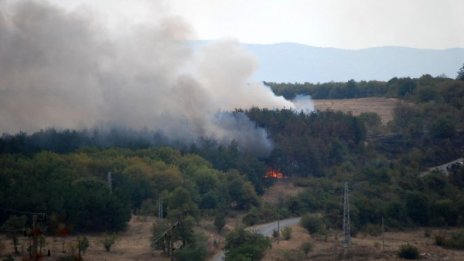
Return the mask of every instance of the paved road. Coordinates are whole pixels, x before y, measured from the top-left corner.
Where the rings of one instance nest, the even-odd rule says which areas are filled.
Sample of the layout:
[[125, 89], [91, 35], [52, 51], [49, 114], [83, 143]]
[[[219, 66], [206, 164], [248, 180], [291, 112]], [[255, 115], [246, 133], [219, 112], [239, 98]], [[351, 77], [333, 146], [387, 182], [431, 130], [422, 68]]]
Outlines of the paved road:
[[464, 161], [464, 158], [460, 158], [455, 160], [454, 161], [448, 162], [444, 164], [430, 168], [426, 171], [422, 173], [421, 172], [421, 176], [425, 176], [432, 172], [432, 171], [437, 170], [442, 172], [447, 175], [449, 174], [447, 168], [449, 166], [450, 166], [455, 163], [462, 162]]
[[[270, 236], [272, 235], [273, 230], [277, 230], [278, 224], [277, 220], [274, 222], [257, 225], [246, 228], [248, 231], [252, 231], [269, 237]], [[298, 224], [300, 220], [300, 216], [295, 218], [290, 218], [282, 220], [279, 221], [280, 229], [297, 224]], [[224, 260], [225, 255], [224, 251], [221, 251], [217, 253], [209, 260], [212, 261], [220, 261]]]

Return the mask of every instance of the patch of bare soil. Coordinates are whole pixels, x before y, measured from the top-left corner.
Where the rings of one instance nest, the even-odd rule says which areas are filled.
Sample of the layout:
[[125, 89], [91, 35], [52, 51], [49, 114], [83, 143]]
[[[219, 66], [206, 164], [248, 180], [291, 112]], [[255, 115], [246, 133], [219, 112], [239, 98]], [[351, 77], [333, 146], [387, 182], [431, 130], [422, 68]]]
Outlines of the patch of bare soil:
[[316, 109], [322, 111], [326, 110], [341, 111], [347, 113], [351, 112], [354, 115], [358, 115], [365, 112], [373, 112], [378, 114], [384, 124], [392, 120], [393, 118], [393, 110], [400, 100], [392, 98], [385, 98], [371, 97], [369, 98], [347, 99], [323, 99], [313, 100]]
[[[452, 250], [439, 247], [434, 244], [434, 235], [440, 233], [440, 229], [432, 230], [431, 237], [425, 237], [423, 229], [401, 232], [389, 232], [385, 233], [384, 244], [381, 236], [376, 237], [374, 236], [360, 235], [352, 239], [352, 245], [347, 248], [343, 248], [341, 241], [342, 238], [341, 233], [331, 233], [327, 236], [320, 236], [312, 237], [299, 225], [292, 226], [292, 238], [287, 241], [273, 242], [272, 249], [268, 250], [262, 260], [271, 261], [304, 260], [317, 260], [321, 261], [338, 260], [377, 260], [381, 261], [394, 260], [404, 260], [397, 257], [397, 252], [401, 245], [410, 244], [417, 247], [419, 251], [421, 259], [436, 261], [441, 260], [460, 261], [464, 260], [464, 251]], [[301, 244], [306, 241], [311, 241], [313, 244], [313, 248], [306, 257], [300, 248]]]
[[292, 196], [296, 196], [296, 195], [304, 190], [304, 188], [298, 187], [293, 184], [293, 182], [289, 181], [279, 181], [267, 189], [261, 199], [265, 203], [274, 204], [278, 203], [280, 199], [284, 199]]

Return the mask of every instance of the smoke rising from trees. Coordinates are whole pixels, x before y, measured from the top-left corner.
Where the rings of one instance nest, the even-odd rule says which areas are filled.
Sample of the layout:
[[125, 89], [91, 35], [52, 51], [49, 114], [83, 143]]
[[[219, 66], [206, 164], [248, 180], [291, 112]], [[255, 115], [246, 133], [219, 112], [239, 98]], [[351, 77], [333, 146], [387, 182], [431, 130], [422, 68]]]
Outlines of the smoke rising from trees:
[[117, 34], [112, 33], [84, 10], [68, 11], [44, 2], [32, 1], [22, 1], [13, 4], [0, 1], [0, 131], [10, 133], [22, 131], [30, 132], [51, 127], [60, 129], [109, 128], [118, 127], [138, 130], [147, 129], [159, 131], [171, 139], [194, 143], [200, 137], [210, 138], [223, 142], [237, 141], [241, 148], [252, 148], [253, 152], [264, 153], [272, 147], [264, 129], [259, 128], [241, 112], [231, 113], [236, 108], [246, 109], [254, 106], [264, 108], [295, 108], [291, 102], [274, 95], [269, 88], [261, 84], [247, 82], [257, 66], [254, 59], [233, 41], [224, 41], [211, 44], [193, 54], [186, 39], [190, 32], [189, 27], [179, 18], [154, 18], [154, 24], [138, 25]]

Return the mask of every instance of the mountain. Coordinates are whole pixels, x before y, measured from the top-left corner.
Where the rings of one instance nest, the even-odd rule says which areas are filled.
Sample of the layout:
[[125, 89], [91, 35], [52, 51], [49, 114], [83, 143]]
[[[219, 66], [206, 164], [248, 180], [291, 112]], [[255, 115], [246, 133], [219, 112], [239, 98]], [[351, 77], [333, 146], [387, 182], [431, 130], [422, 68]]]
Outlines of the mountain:
[[[464, 63], [464, 48], [457, 48], [438, 50], [401, 47], [379, 47], [355, 50], [316, 47], [292, 43], [266, 44], [242, 44], [242, 46], [256, 57], [259, 63], [259, 68], [253, 76], [253, 80], [279, 82], [312, 82], [347, 81], [351, 79], [358, 80], [388, 80], [394, 77], [419, 77], [425, 74], [436, 76], [443, 74], [451, 78], [455, 78], [458, 70]], [[198, 47], [206, 43], [205, 41], [198, 41], [193, 46]]]

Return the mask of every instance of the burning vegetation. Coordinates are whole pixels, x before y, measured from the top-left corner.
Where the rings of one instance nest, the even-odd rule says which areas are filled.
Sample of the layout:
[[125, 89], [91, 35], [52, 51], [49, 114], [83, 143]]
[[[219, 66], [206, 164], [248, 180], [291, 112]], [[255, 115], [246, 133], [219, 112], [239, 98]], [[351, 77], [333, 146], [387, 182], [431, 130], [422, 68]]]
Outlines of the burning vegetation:
[[287, 178], [286, 177], [283, 173], [277, 170], [273, 169], [268, 169], [264, 177], [268, 179], [275, 179], [279, 180]]

